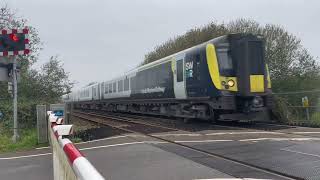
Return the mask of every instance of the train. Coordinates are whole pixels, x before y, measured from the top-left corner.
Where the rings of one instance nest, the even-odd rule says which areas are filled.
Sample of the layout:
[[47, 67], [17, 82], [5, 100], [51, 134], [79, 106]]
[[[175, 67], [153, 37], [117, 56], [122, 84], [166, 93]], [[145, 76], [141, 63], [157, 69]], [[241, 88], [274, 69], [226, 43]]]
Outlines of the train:
[[239, 121], [255, 121], [260, 113], [268, 111], [273, 105], [270, 76], [267, 63], [265, 57], [265, 41], [262, 36], [250, 34], [236, 33], [218, 37], [147, 64], [138, 67], [116, 78], [93, 84], [62, 96], [63, 101], [68, 105], [75, 109], [83, 109], [130, 113], [147, 114], [188, 119], [198, 119], [214, 121], [220, 120]]

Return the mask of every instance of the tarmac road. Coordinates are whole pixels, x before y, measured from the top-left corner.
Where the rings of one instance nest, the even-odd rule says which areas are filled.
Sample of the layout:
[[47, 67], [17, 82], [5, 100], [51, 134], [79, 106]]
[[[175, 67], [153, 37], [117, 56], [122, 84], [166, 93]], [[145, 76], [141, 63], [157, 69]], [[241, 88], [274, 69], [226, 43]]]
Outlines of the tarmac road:
[[[183, 148], [174, 146], [168, 143], [155, 142], [155, 140], [135, 134], [123, 134], [89, 142], [76, 144], [93, 165], [108, 179], [137, 179], [141, 180], [154, 179], [201, 179], [224, 178], [238, 177], [257, 178], [268, 178], [279, 179], [265, 172], [252, 169], [230, 163], [201, 154], [189, 151]], [[307, 179], [320, 179], [320, 133], [319, 129], [313, 128], [290, 128], [274, 131], [266, 131], [242, 129], [234, 130], [204, 130], [196, 132], [169, 132], [157, 133], [155, 135], [194, 147], [259, 166], [283, 173], [301, 177]], [[0, 179], [21, 179], [25, 180], [44, 179], [53, 179], [52, 160], [51, 148], [37, 149], [30, 151], [15, 153], [0, 154]]]

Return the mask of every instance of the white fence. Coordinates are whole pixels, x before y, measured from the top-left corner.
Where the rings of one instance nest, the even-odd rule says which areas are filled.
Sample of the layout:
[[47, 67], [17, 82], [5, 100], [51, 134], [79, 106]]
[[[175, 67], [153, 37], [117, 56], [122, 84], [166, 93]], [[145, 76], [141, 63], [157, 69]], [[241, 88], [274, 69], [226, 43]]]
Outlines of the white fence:
[[54, 115], [51, 111], [47, 111], [49, 122], [50, 127], [49, 128], [50, 140], [53, 152], [53, 160], [54, 176], [54, 180], [105, 180], [102, 176], [74, 145], [69, 139], [62, 137], [66, 135], [72, 134], [73, 130], [72, 125], [63, 125], [63, 118], [59, 118]]

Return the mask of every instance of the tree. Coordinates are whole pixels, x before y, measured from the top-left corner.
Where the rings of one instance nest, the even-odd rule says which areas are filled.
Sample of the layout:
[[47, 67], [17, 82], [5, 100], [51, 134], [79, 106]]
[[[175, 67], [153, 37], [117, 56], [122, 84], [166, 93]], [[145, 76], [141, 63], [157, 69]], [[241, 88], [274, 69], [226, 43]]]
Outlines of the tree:
[[[18, 56], [17, 60], [21, 67], [20, 74], [21, 80], [18, 86], [18, 118], [21, 128], [25, 127], [25, 128], [36, 125], [36, 115], [35, 106], [38, 104], [44, 104], [57, 103], [62, 95], [69, 92], [73, 85], [73, 83], [69, 81], [69, 75], [63, 68], [62, 64], [57, 56], [51, 57], [49, 61], [42, 66], [41, 70], [32, 69], [31, 66], [38, 60], [38, 54], [41, 49], [41, 42], [36, 28], [30, 26], [27, 20], [23, 18], [17, 17], [16, 13], [6, 6], [5, 6], [0, 9], [0, 29], [9, 28], [7, 29], [15, 28], [15, 29], [27, 27], [29, 30], [29, 42], [31, 53], [27, 55]], [[7, 88], [7, 82], [0, 82], [0, 99], [5, 98], [0, 103], [0, 111], [6, 115], [4, 118], [4, 124], [9, 127], [11, 127], [12, 119], [12, 103]]]
[[40, 73], [40, 81], [43, 87], [43, 95], [44, 95], [51, 98], [50, 99], [57, 101], [63, 94], [70, 93], [71, 89], [72, 88], [74, 83], [69, 80], [69, 73], [65, 72], [64, 68], [63, 70], [63, 65], [57, 56], [52, 56], [49, 61], [42, 66], [42, 69]]
[[49, 61], [42, 66], [39, 72], [32, 70], [28, 71], [28, 75], [27, 77], [29, 83], [24, 86], [21, 90], [22, 96], [31, 98], [39, 101], [43, 103], [55, 103], [59, 101], [62, 95], [70, 92], [72, 87], [74, 83], [69, 80], [69, 73], [65, 72], [63, 65], [57, 56], [52, 56]]

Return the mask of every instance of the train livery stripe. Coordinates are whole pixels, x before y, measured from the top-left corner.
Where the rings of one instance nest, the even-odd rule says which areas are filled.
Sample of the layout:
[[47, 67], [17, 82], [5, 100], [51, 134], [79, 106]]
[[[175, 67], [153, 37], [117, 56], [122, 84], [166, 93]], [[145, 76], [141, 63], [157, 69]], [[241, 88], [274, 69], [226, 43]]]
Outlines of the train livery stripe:
[[175, 70], [175, 63], [176, 65], [175, 58], [173, 56], [171, 59], [171, 67], [173, 74]]
[[267, 78], [267, 88], [271, 89], [271, 82], [269, 70], [268, 65], [266, 64]]
[[250, 91], [253, 92], [264, 92], [264, 75], [250, 75]]
[[211, 79], [215, 87], [220, 90], [222, 88], [220, 80], [220, 75], [217, 58], [216, 52], [215, 48], [213, 44], [207, 44], [206, 49], [206, 58], [207, 56], [208, 67]]

